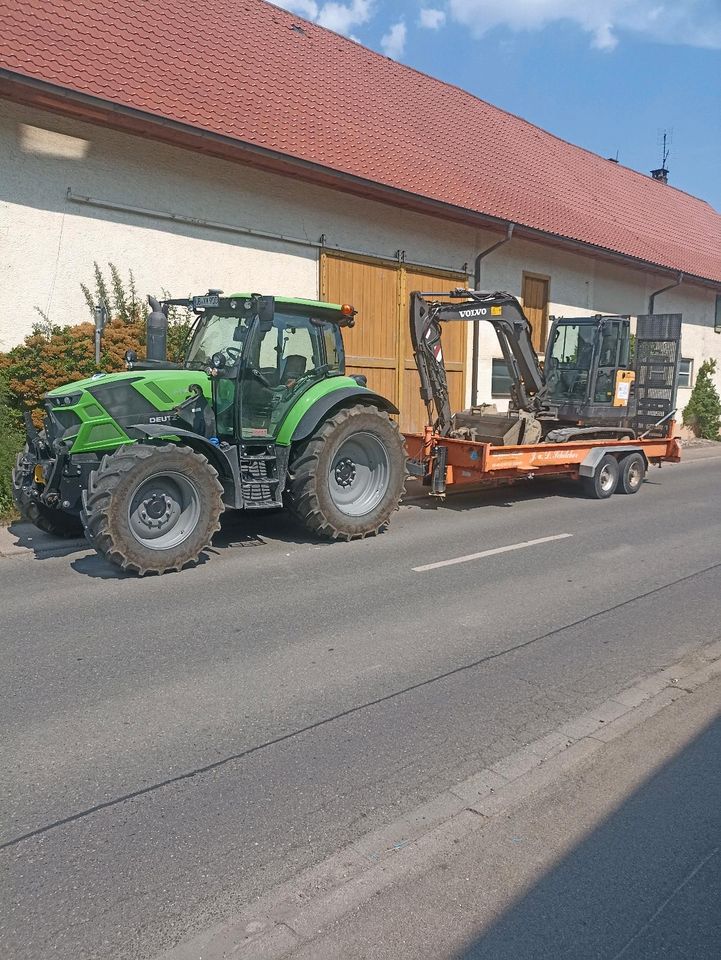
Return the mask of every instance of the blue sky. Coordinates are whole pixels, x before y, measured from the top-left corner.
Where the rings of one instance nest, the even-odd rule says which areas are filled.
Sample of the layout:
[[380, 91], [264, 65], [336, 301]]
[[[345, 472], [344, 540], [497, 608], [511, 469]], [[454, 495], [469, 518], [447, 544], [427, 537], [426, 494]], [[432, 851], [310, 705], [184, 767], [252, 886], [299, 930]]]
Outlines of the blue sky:
[[645, 173], [661, 164], [660, 132], [670, 131], [669, 183], [708, 201], [721, 212], [721, 0], [476, 0], [275, 0], [279, 5], [355, 39], [410, 66], [457, 85], [568, 140], [604, 156], [618, 156], [621, 163]]

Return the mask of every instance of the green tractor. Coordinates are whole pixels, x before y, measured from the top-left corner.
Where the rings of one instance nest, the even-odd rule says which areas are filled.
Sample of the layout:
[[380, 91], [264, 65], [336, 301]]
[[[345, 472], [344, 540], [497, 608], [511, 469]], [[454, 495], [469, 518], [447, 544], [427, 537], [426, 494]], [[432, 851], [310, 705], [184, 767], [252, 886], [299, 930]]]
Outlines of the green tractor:
[[[390, 402], [367, 388], [364, 376], [345, 376], [341, 328], [354, 325], [355, 312], [351, 306], [243, 293], [227, 297], [214, 290], [187, 300], [150, 301], [146, 361], [139, 361], [131, 350], [126, 354], [127, 372], [97, 375], [48, 392], [44, 430], [38, 432], [26, 416], [28, 442], [13, 471], [14, 500], [23, 516], [45, 531], [65, 535], [82, 531], [99, 553], [123, 569], [140, 575], [178, 570], [197, 561], [219, 528], [219, 516], [225, 509], [264, 510], [287, 506], [312, 534], [331, 540], [351, 540], [382, 532], [398, 505], [404, 488], [405, 458], [402, 437], [390, 415], [399, 412]], [[172, 304], [189, 307], [195, 314], [182, 365], [166, 360], [168, 311]]]

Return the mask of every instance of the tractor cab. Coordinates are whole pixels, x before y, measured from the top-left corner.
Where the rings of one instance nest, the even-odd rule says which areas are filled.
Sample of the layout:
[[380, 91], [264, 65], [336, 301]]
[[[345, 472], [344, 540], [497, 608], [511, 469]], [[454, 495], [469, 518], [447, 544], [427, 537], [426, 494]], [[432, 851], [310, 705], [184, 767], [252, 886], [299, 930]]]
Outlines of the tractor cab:
[[577, 423], [592, 421], [596, 423], [618, 419], [619, 413], [618, 407], [627, 406], [634, 375], [631, 369], [631, 349], [630, 322], [627, 316], [598, 316], [583, 318], [554, 318], [549, 336], [544, 363], [544, 372], [547, 389], [546, 400], [555, 418], [562, 422]]
[[212, 381], [212, 400], [216, 434], [221, 441], [275, 439], [286, 416], [303, 394], [319, 381], [344, 375], [344, 354], [340, 327], [352, 324], [353, 308], [296, 300], [281, 301], [273, 298], [241, 294], [225, 298], [216, 297], [214, 305], [202, 306], [186, 356], [186, 368], [209, 370]]

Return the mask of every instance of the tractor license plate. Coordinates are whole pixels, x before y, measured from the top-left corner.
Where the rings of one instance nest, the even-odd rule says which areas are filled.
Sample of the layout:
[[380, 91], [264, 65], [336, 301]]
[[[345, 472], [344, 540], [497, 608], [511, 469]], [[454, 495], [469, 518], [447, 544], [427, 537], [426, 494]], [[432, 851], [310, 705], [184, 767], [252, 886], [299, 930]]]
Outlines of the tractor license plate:
[[201, 308], [211, 308], [219, 306], [219, 295], [213, 295], [206, 295], [193, 297], [193, 305], [194, 309]]

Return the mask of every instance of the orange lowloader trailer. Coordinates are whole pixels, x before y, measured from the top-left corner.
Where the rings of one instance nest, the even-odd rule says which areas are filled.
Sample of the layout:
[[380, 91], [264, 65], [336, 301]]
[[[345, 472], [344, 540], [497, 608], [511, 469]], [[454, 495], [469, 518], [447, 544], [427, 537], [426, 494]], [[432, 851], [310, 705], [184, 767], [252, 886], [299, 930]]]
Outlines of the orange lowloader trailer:
[[428, 425], [423, 434], [405, 434], [409, 472], [426, 483], [432, 495], [443, 496], [450, 487], [456, 492], [476, 486], [491, 487], [539, 477], [555, 477], [582, 481], [586, 494], [602, 500], [615, 492], [636, 493], [644, 481], [648, 466], [680, 462], [680, 445], [674, 434], [674, 420], [669, 420], [667, 434], [661, 437], [644, 437], [634, 440], [574, 440], [557, 443], [522, 444], [514, 446], [498, 446], [491, 443], [440, 436]]
[[[411, 299], [411, 338], [429, 423], [422, 433], [405, 433], [409, 475], [420, 479], [436, 497], [476, 486], [495, 486], [543, 476], [580, 480], [587, 494], [602, 500], [617, 491], [632, 494], [640, 489], [649, 466], [680, 462], [680, 445], [675, 435], [674, 414], [680, 356], [681, 316], [677, 314], [638, 316], [634, 344], [629, 316], [596, 316], [554, 319], [543, 366], [533, 348], [530, 325], [517, 299], [509, 294], [458, 289], [442, 294], [413, 293]], [[509, 375], [511, 400], [509, 413], [490, 412], [482, 405], [454, 413], [451, 409], [441, 341], [442, 327], [446, 322], [486, 320], [494, 326]]]

